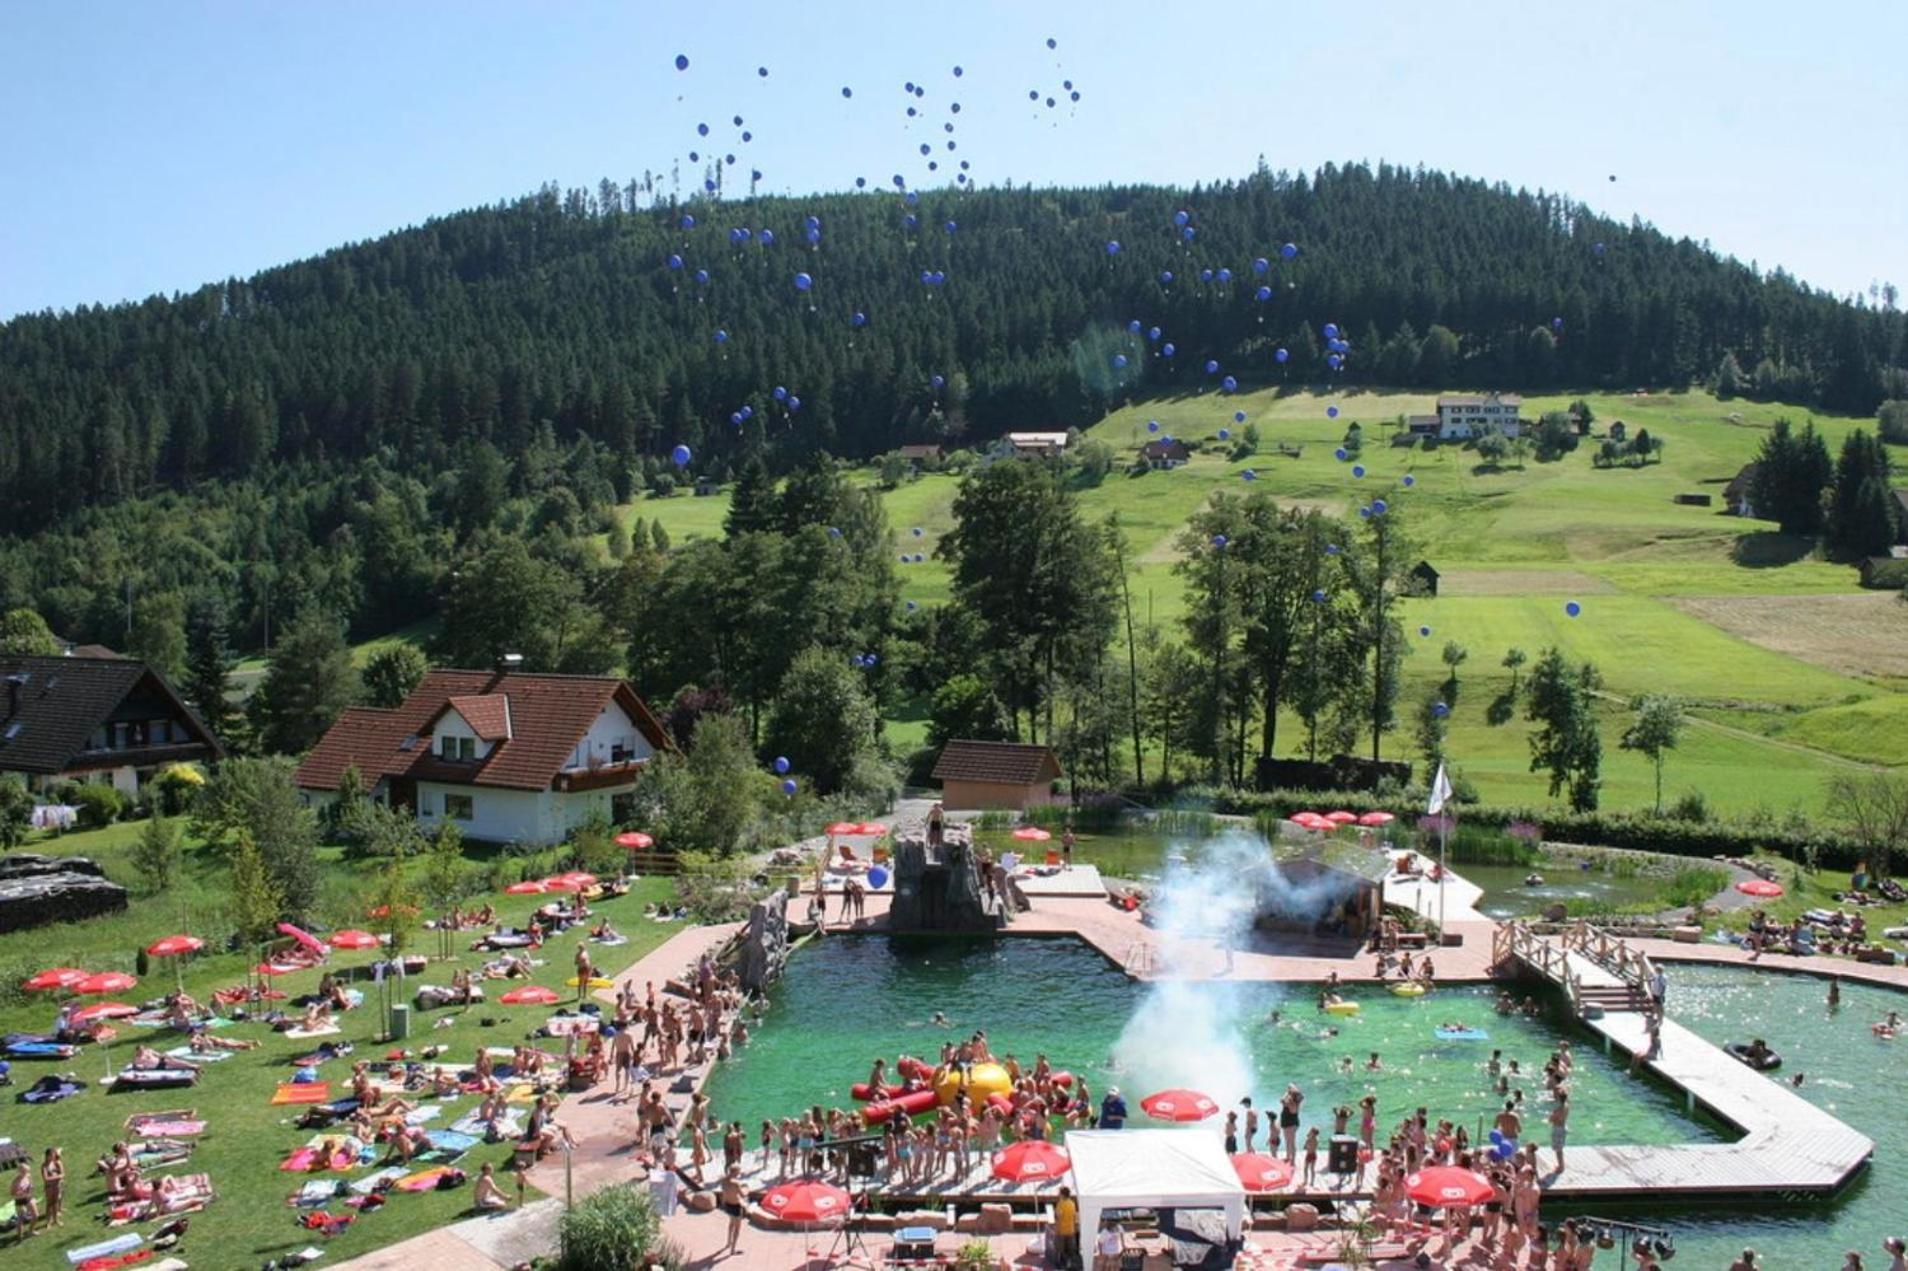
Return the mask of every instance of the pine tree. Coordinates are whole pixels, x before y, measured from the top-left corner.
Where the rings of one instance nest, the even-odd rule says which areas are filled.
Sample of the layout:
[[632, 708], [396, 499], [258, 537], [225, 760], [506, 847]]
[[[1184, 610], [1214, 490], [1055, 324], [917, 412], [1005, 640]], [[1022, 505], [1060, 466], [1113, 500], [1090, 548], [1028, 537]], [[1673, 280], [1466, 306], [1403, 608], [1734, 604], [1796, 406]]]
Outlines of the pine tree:
[[1822, 494], [1831, 477], [1831, 466], [1824, 441], [1810, 422], [1798, 434], [1786, 418], [1778, 418], [1759, 450], [1750, 498], [1759, 516], [1777, 521], [1784, 533], [1814, 537], [1821, 530], [1823, 521]]
[[1890, 490], [1890, 460], [1885, 447], [1863, 429], [1854, 429], [1846, 437], [1835, 468], [1826, 531], [1829, 546], [1845, 559], [1885, 554], [1897, 538], [1897, 507]]
[[768, 531], [778, 520], [778, 502], [773, 478], [759, 455], [751, 454], [743, 463], [734, 485], [730, 507], [724, 525], [725, 534], [731, 537], [744, 533]]
[[316, 611], [301, 618], [273, 649], [270, 668], [253, 702], [262, 742], [267, 749], [282, 754], [300, 754], [309, 749], [361, 692], [360, 676], [352, 662], [340, 625]]
[[273, 935], [282, 910], [281, 898], [267, 871], [259, 849], [248, 835], [240, 835], [232, 856], [230, 886], [230, 920], [242, 939], [254, 943], [266, 940]]
[[231, 736], [235, 720], [229, 699], [230, 652], [227, 641], [226, 610], [223, 599], [217, 591], [205, 590], [195, 596], [188, 616], [186, 668], [181, 687], [188, 701], [193, 705], [202, 721], [223, 741]]

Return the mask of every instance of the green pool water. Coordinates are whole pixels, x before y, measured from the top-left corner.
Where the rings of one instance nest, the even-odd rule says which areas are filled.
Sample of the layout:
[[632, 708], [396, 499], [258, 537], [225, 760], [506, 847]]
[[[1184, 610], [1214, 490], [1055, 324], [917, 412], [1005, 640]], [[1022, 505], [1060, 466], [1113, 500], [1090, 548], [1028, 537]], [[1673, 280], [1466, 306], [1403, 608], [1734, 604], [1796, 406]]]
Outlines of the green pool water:
[[[1540, 914], [1549, 904], [1589, 901], [1600, 908], [1611, 909], [1647, 901], [1660, 889], [1663, 880], [1642, 875], [1622, 876], [1594, 868], [1583, 870], [1575, 860], [1554, 860], [1531, 866], [1461, 864], [1452, 868], [1485, 892], [1476, 907], [1489, 916], [1502, 918]], [[1525, 886], [1525, 879], [1534, 872], [1545, 880], [1540, 886]]]
[[[1421, 1104], [1476, 1128], [1500, 1106], [1482, 1070], [1492, 1048], [1500, 1048], [1532, 1075], [1519, 1083], [1533, 1103], [1541, 1097], [1540, 1067], [1563, 1033], [1546, 1020], [1498, 1017], [1489, 988], [1445, 988], [1422, 1000], [1354, 990], [1362, 1012], [1352, 1019], [1319, 1014], [1308, 989], [1265, 985], [1183, 984], [1158, 994], [1130, 981], [1096, 952], [1074, 939], [1015, 939], [963, 942], [836, 937], [809, 945], [795, 954], [750, 1045], [714, 1075], [708, 1087], [715, 1113], [751, 1127], [813, 1105], [848, 1106], [850, 1086], [865, 1079], [874, 1056], [937, 1055], [941, 1042], [984, 1027], [994, 1050], [1030, 1063], [1037, 1052], [1088, 1079], [1096, 1098], [1111, 1084], [1120, 1084], [1137, 1114], [1137, 1097], [1166, 1086], [1196, 1087], [1229, 1105], [1249, 1093], [1262, 1108], [1294, 1081], [1306, 1092], [1308, 1119], [1328, 1123], [1332, 1106], [1375, 1093], [1384, 1126]], [[1687, 1120], [1665, 1091], [1628, 1081], [1580, 1038], [1575, 1137], [1585, 1143], [1714, 1141], [1717, 1128]], [[1488, 1042], [1440, 1042], [1433, 1030], [1444, 1022], [1482, 1028]], [[951, 1029], [929, 1024], [935, 1011], [946, 1012]], [[1381, 1055], [1381, 1072], [1364, 1067], [1373, 1050]]]

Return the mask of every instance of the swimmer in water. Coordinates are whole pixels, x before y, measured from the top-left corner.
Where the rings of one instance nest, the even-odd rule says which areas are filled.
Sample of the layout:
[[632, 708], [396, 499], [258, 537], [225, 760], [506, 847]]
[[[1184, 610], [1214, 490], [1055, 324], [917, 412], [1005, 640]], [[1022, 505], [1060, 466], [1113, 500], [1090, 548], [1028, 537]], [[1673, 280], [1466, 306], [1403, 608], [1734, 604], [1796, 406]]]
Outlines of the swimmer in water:
[[1366, 1070], [1372, 1072], [1383, 1071], [1383, 1066], [1379, 1052], [1370, 1052], [1368, 1060], [1365, 1066]]
[[951, 1022], [944, 1012], [937, 1010], [933, 1015], [931, 1021], [932, 1025], [943, 1027], [950, 1026]]
[[1790, 1080], [1793, 1087], [1799, 1088], [1804, 1084], [1806, 1075], [1805, 1073], [1799, 1072], [1792, 1076]]

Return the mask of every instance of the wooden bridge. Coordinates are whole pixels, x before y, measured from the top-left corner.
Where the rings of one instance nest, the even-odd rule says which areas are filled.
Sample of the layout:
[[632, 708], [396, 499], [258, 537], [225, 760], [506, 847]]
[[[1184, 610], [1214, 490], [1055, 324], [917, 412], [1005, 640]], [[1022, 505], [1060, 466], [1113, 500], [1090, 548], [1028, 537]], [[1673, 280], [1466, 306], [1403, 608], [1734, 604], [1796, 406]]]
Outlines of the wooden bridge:
[[[1744, 1065], [1693, 1032], [1665, 1018], [1660, 1025], [1658, 1054], [1643, 1065], [1683, 1094], [1688, 1112], [1705, 1111], [1742, 1136], [1730, 1143], [1669, 1146], [1567, 1147], [1567, 1170], [1544, 1178], [1545, 1195], [1588, 1199], [1669, 1195], [1688, 1200], [1724, 1201], [1742, 1197], [1801, 1203], [1837, 1192], [1869, 1162], [1874, 1142], [1773, 1079]], [[1649, 959], [1619, 938], [1583, 923], [1554, 936], [1539, 935], [1525, 924], [1508, 921], [1498, 926], [1493, 947], [1500, 970], [1520, 968], [1561, 988], [1584, 1025], [1601, 1038], [1606, 1051], [1628, 1058], [1649, 1047], [1647, 983], [1654, 968]]]

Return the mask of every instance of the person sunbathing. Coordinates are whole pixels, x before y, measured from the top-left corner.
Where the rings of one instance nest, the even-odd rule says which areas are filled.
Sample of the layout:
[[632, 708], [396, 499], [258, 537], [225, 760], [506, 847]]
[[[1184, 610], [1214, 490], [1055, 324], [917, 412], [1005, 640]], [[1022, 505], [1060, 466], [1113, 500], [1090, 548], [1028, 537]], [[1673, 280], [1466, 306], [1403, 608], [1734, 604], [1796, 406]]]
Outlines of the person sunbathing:
[[181, 991], [169, 996], [167, 1002], [168, 1010], [167, 1021], [176, 1029], [188, 1031], [201, 1021], [209, 1017], [211, 1013], [197, 1002], [192, 996]]
[[184, 1059], [164, 1054], [149, 1046], [141, 1044], [135, 1047], [133, 1057], [128, 1067], [138, 1071], [174, 1070], [194, 1072], [201, 1072], [201, 1066]]
[[473, 1001], [473, 986], [472, 977], [468, 969], [461, 967], [453, 972], [450, 985], [453, 1002], [468, 1005]]
[[592, 938], [599, 941], [616, 941], [622, 938], [612, 925], [607, 917], [603, 917], [590, 933]]
[[305, 1008], [299, 1027], [306, 1032], [313, 1032], [333, 1026], [332, 1005], [327, 999], [310, 1002]]
[[408, 1164], [418, 1151], [430, 1149], [428, 1137], [422, 1130], [400, 1123], [392, 1134], [389, 1148], [381, 1163], [388, 1164], [395, 1162]]
[[224, 1038], [213, 1034], [201, 1024], [192, 1031], [188, 1044], [193, 1051], [203, 1053], [252, 1050], [261, 1044], [255, 1039]]

